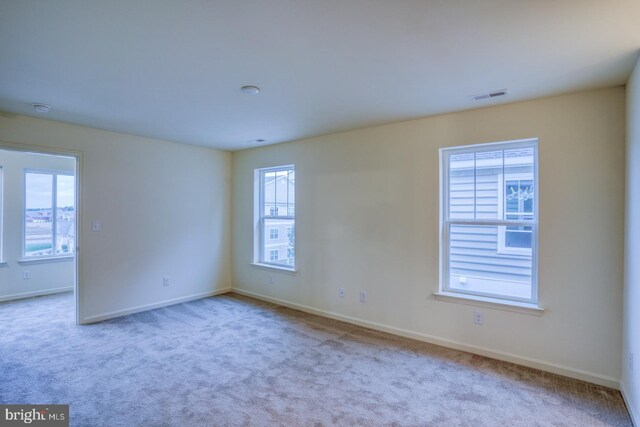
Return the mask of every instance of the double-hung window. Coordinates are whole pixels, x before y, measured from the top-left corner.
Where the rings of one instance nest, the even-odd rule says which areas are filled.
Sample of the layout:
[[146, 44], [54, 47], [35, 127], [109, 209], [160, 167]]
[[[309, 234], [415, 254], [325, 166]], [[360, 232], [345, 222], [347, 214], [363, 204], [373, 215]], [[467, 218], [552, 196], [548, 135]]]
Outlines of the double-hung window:
[[[291, 269], [295, 268], [295, 169], [293, 165], [261, 169], [256, 170], [256, 175], [258, 188], [257, 231], [256, 241], [258, 246], [256, 253], [256, 261], [261, 264], [266, 264]], [[286, 237], [279, 231], [286, 230]]]
[[59, 256], [72, 255], [75, 251], [75, 177], [71, 174], [46, 171], [36, 171], [26, 170], [24, 175], [25, 189], [24, 231], [23, 254], [25, 258]]
[[537, 139], [477, 145], [441, 149], [441, 268], [440, 289], [445, 292], [472, 295], [528, 303], [537, 303], [537, 244], [538, 218]]

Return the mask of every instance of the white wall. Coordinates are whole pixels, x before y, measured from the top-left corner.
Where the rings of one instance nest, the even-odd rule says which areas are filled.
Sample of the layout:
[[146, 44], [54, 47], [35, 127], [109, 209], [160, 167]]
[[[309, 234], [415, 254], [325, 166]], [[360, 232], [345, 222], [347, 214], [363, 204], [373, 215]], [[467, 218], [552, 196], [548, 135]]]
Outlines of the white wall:
[[[45, 156], [9, 150], [0, 150], [0, 165], [3, 177], [2, 200], [3, 209], [2, 216], [3, 233], [2, 238], [2, 259], [6, 264], [0, 264], [0, 301], [4, 301], [36, 295], [41, 295], [57, 291], [73, 289], [74, 269], [73, 259], [39, 261], [35, 263], [22, 264], [18, 262], [22, 257], [22, 253], [24, 194], [24, 169], [35, 169], [59, 171], [74, 173], [75, 165], [75, 159], [66, 157], [52, 156]], [[26, 271], [30, 273], [31, 279], [24, 280], [22, 274]]]
[[[232, 267], [234, 288], [320, 312], [400, 333], [616, 387], [620, 378], [623, 245], [625, 88], [619, 87], [444, 115], [348, 132], [233, 153], [233, 246]], [[484, 308], [485, 326], [473, 325], [473, 306], [436, 300], [431, 295], [438, 290], [438, 147], [519, 139], [539, 136], [540, 211], [539, 301], [547, 309], [542, 317]], [[253, 169], [284, 164], [296, 165], [297, 275], [274, 272], [252, 266]], [[358, 290], [368, 291], [368, 303], [358, 303]], [[344, 300], [338, 297], [338, 287], [346, 288]]]
[[[58, 148], [82, 152], [81, 187], [80, 283], [81, 321], [90, 321], [230, 288], [230, 154], [211, 149], [184, 145], [9, 114], [0, 114], [0, 145], [8, 143]], [[91, 223], [94, 219], [101, 222], [101, 232], [91, 232]], [[162, 287], [162, 276], [170, 277], [170, 286]]]
[[[627, 404], [636, 424], [640, 423], [640, 59], [627, 83], [627, 141], [626, 164], [626, 201], [625, 268], [624, 305], [623, 330], [622, 375], [621, 388], [626, 399]], [[631, 365], [629, 357], [633, 357], [633, 369]]]

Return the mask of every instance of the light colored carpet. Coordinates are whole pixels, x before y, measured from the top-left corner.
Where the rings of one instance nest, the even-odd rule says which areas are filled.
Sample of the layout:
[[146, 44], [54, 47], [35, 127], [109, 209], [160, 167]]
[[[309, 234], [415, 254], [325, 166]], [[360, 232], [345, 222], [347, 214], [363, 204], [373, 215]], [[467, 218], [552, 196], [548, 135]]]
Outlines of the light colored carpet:
[[474, 355], [377, 332], [234, 295], [213, 297], [86, 326], [73, 325], [73, 301], [70, 293], [0, 304], [0, 403], [70, 403], [72, 426], [183, 426], [266, 425], [311, 426], [322, 425], [474, 426], [627, 426], [632, 425], [618, 391]]

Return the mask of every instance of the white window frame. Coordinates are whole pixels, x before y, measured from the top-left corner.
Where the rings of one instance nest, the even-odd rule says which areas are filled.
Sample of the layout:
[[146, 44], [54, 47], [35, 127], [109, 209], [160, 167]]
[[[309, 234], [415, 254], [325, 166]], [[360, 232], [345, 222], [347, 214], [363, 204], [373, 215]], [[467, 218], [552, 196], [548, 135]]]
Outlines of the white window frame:
[[[56, 254], [57, 232], [57, 218], [56, 214], [57, 198], [57, 177], [61, 175], [74, 177], [76, 180], [76, 175], [72, 172], [64, 171], [37, 169], [32, 169], [28, 168], [23, 170], [23, 201], [22, 224], [23, 231], [22, 240], [22, 260], [32, 260], [54, 258], [75, 257], [77, 242], [74, 246], [74, 251], [70, 253], [60, 254]], [[26, 178], [29, 173], [34, 174], [43, 174], [52, 176], [52, 253], [49, 255], [27, 256], [26, 251], [26, 216], [27, 208], [26, 203], [27, 197], [27, 185]], [[77, 221], [77, 206], [74, 205], [74, 222]], [[74, 204], [77, 199], [77, 197], [74, 197]], [[77, 190], [75, 186], [74, 192]], [[74, 223], [74, 230], [76, 226]]]
[[[538, 138], [527, 139], [442, 148], [440, 150], [440, 262], [440, 275], [439, 292], [448, 296], [459, 294], [461, 298], [467, 296], [484, 298], [505, 303], [511, 302], [516, 303], [537, 304], [538, 300], [538, 220], [539, 210], [538, 206], [539, 196], [538, 161]], [[454, 154], [463, 154], [512, 149], [533, 148], [533, 178], [535, 189], [533, 220], [527, 220], [483, 219], [449, 219], [449, 157]], [[452, 225], [464, 225], [497, 226], [498, 230], [507, 226], [532, 226], [532, 242], [531, 257], [532, 261], [531, 292], [531, 298], [520, 298], [508, 295], [488, 293], [470, 290], [458, 289], [449, 287], [449, 230]], [[498, 207], [503, 211], [502, 204]]]
[[[294, 253], [293, 263], [288, 263], [289, 258], [280, 258], [275, 262], [270, 260], [270, 255], [267, 240], [272, 240], [265, 234], [265, 220], [272, 219], [293, 220], [293, 226], [288, 228], [295, 229], [295, 213], [291, 215], [278, 215], [280, 209], [271, 209], [269, 215], [265, 214], [264, 205], [264, 176], [268, 173], [284, 171], [291, 171], [295, 172], [295, 165], [286, 165], [274, 167], [255, 169], [255, 185], [257, 185], [257, 189], [254, 200], [256, 204], [254, 211], [256, 214], [256, 226], [254, 243], [257, 247], [254, 251], [254, 264], [271, 267], [281, 270], [287, 270], [295, 272], [295, 266], [296, 262], [294, 249]], [[294, 234], [294, 248], [296, 244], [296, 237]], [[296, 190], [294, 186], [294, 201], [296, 197], [295, 192]]]
[[[280, 259], [279, 256], [279, 249], [269, 249], [269, 261], [272, 262], [278, 261]], [[275, 259], [273, 259], [274, 257], [274, 252], [275, 254]]]

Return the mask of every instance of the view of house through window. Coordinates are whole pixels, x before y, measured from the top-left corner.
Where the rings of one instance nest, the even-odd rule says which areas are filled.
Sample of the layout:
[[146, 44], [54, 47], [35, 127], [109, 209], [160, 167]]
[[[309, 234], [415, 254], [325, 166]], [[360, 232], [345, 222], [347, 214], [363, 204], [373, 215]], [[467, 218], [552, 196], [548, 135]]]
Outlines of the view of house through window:
[[442, 290], [525, 302], [537, 302], [536, 266], [537, 262], [536, 244], [537, 240], [537, 139], [505, 143], [486, 144], [446, 149], [441, 150], [442, 191], [443, 245], [441, 249], [443, 266]]
[[295, 173], [294, 166], [284, 166], [275, 168], [262, 169], [258, 171], [259, 179], [259, 220], [259, 263], [270, 264], [294, 269], [295, 263]]
[[44, 171], [25, 171], [25, 200], [24, 223], [24, 257], [40, 257], [69, 255], [74, 253], [75, 245], [75, 179], [73, 175]]

